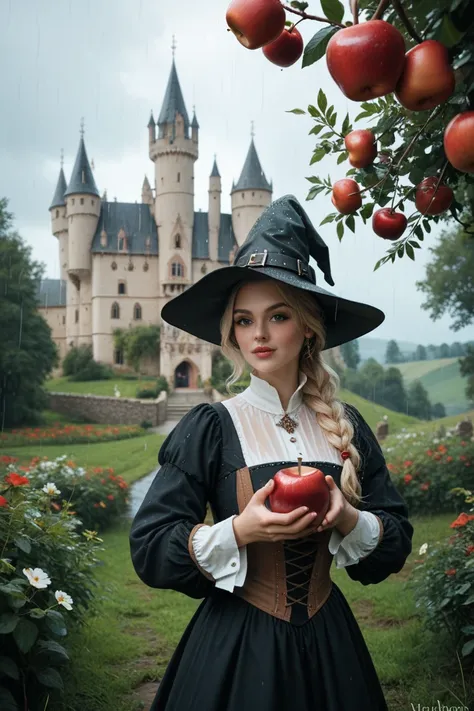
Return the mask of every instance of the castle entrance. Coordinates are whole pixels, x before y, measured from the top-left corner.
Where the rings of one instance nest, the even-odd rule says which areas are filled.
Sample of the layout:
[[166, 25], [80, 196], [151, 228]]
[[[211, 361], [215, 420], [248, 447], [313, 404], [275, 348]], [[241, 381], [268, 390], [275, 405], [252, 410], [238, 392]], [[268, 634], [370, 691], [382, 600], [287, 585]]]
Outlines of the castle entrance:
[[190, 378], [191, 372], [190, 363], [184, 361], [179, 364], [175, 370], [174, 383], [174, 388], [186, 388], [190, 387]]

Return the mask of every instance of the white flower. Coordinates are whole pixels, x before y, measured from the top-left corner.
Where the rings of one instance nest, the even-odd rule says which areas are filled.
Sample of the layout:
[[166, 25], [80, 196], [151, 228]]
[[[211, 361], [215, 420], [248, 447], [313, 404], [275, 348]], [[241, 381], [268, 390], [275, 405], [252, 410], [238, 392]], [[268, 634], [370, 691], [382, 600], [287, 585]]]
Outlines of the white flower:
[[428, 549], [428, 545], [429, 544], [425, 543], [420, 547], [419, 552], [420, 555], [424, 555], [427, 551]]
[[55, 592], [55, 597], [59, 605], [60, 605], [64, 606], [67, 610], [71, 610], [72, 608], [73, 599], [66, 593], [62, 591], [58, 590], [56, 591]]
[[51, 496], [59, 495], [61, 493], [54, 483], [48, 481], [42, 489], [42, 491]]
[[28, 578], [30, 585], [38, 589], [44, 589], [48, 587], [51, 583], [51, 581], [47, 574], [40, 568], [24, 568], [22, 572]]

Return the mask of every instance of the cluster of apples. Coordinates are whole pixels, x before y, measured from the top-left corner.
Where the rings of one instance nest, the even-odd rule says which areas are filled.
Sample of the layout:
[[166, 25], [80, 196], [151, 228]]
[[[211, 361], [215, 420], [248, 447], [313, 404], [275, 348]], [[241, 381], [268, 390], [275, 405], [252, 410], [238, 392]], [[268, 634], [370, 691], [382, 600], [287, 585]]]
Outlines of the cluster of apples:
[[[406, 52], [405, 42], [401, 33], [390, 23], [376, 19], [342, 28], [333, 35], [327, 44], [326, 59], [329, 73], [345, 96], [354, 101], [366, 101], [393, 93], [402, 106], [411, 111], [430, 110], [447, 101], [455, 89], [455, 78], [446, 47], [436, 40], [426, 40]], [[250, 49], [261, 48], [267, 59], [281, 67], [288, 67], [300, 59], [304, 46], [303, 39], [295, 26], [285, 29], [285, 11], [280, 0], [232, 0], [226, 15], [227, 24], [242, 45]], [[460, 172], [474, 173], [474, 111], [467, 111], [454, 117], [444, 132], [444, 147], [447, 159]], [[433, 176], [424, 179], [416, 188], [415, 203], [418, 210], [426, 215], [438, 215], [447, 210], [453, 199], [453, 190]], [[368, 167], [377, 157], [377, 144], [374, 134], [368, 130], [355, 130], [344, 138], [351, 165], [358, 168]], [[332, 203], [341, 214], [351, 214], [362, 206], [361, 190], [355, 180], [345, 178], [333, 184]], [[374, 231], [378, 236], [388, 239], [398, 239], [407, 227], [406, 216], [384, 207], [374, 213], [372, 223]]]

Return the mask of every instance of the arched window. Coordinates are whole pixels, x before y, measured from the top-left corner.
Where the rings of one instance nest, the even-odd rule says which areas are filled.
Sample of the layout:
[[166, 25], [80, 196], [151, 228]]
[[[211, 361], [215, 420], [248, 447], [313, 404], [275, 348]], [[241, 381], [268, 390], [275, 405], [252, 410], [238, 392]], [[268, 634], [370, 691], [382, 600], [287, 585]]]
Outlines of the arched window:
[[56, 218], [59, 218], [59, 211], [57, 208], [56, 213]]
[[78, 323], [79, 321], [79, 311], [77, 308], [75, 311], [75, 323]]
[[111, 309], [111, 318], [114, 319], [119, 319], [120, 317], [120, 310], [118, 302], [114, 302]]
[[177, 234], [175, 237], [174, 241], [175, 243], [175, 248], [181, 248], [181, 238], [180, 234]]
[[126, 285], [124, 281], [119, 281], [118, 286], [118, 294], [121, 295], [125, 295], [126, 293]]
[[119, 365], [123, 365], [124, 360], [123, 357], [123, 351], [120, 349], [116, 349], [114, 352], [114, 360], [115, 364]]
[[184, 270], [183, 265], [179, 262], [173, 262], [172, 264], [172, 268], [171, 272], [172, 276], [177, 277], [183, 277], [184, 275]]
[[141, 304], [136, 303], [134, 306], [134, 320], [141, 320], [142, 318], [142, 309], [140, 305]]

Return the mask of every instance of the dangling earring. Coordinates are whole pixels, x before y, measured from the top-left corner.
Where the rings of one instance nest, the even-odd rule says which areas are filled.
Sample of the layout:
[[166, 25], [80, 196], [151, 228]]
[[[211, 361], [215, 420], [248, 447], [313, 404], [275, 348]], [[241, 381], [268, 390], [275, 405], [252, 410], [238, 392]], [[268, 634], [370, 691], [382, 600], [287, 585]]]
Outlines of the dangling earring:
[[305, 346], [306, 350], [304, 356], [305, 358], [310, 359], [312, 358], [313, 353], [312, 349], [310, 345], [310, 338], [306, 338], [305, 341]]

